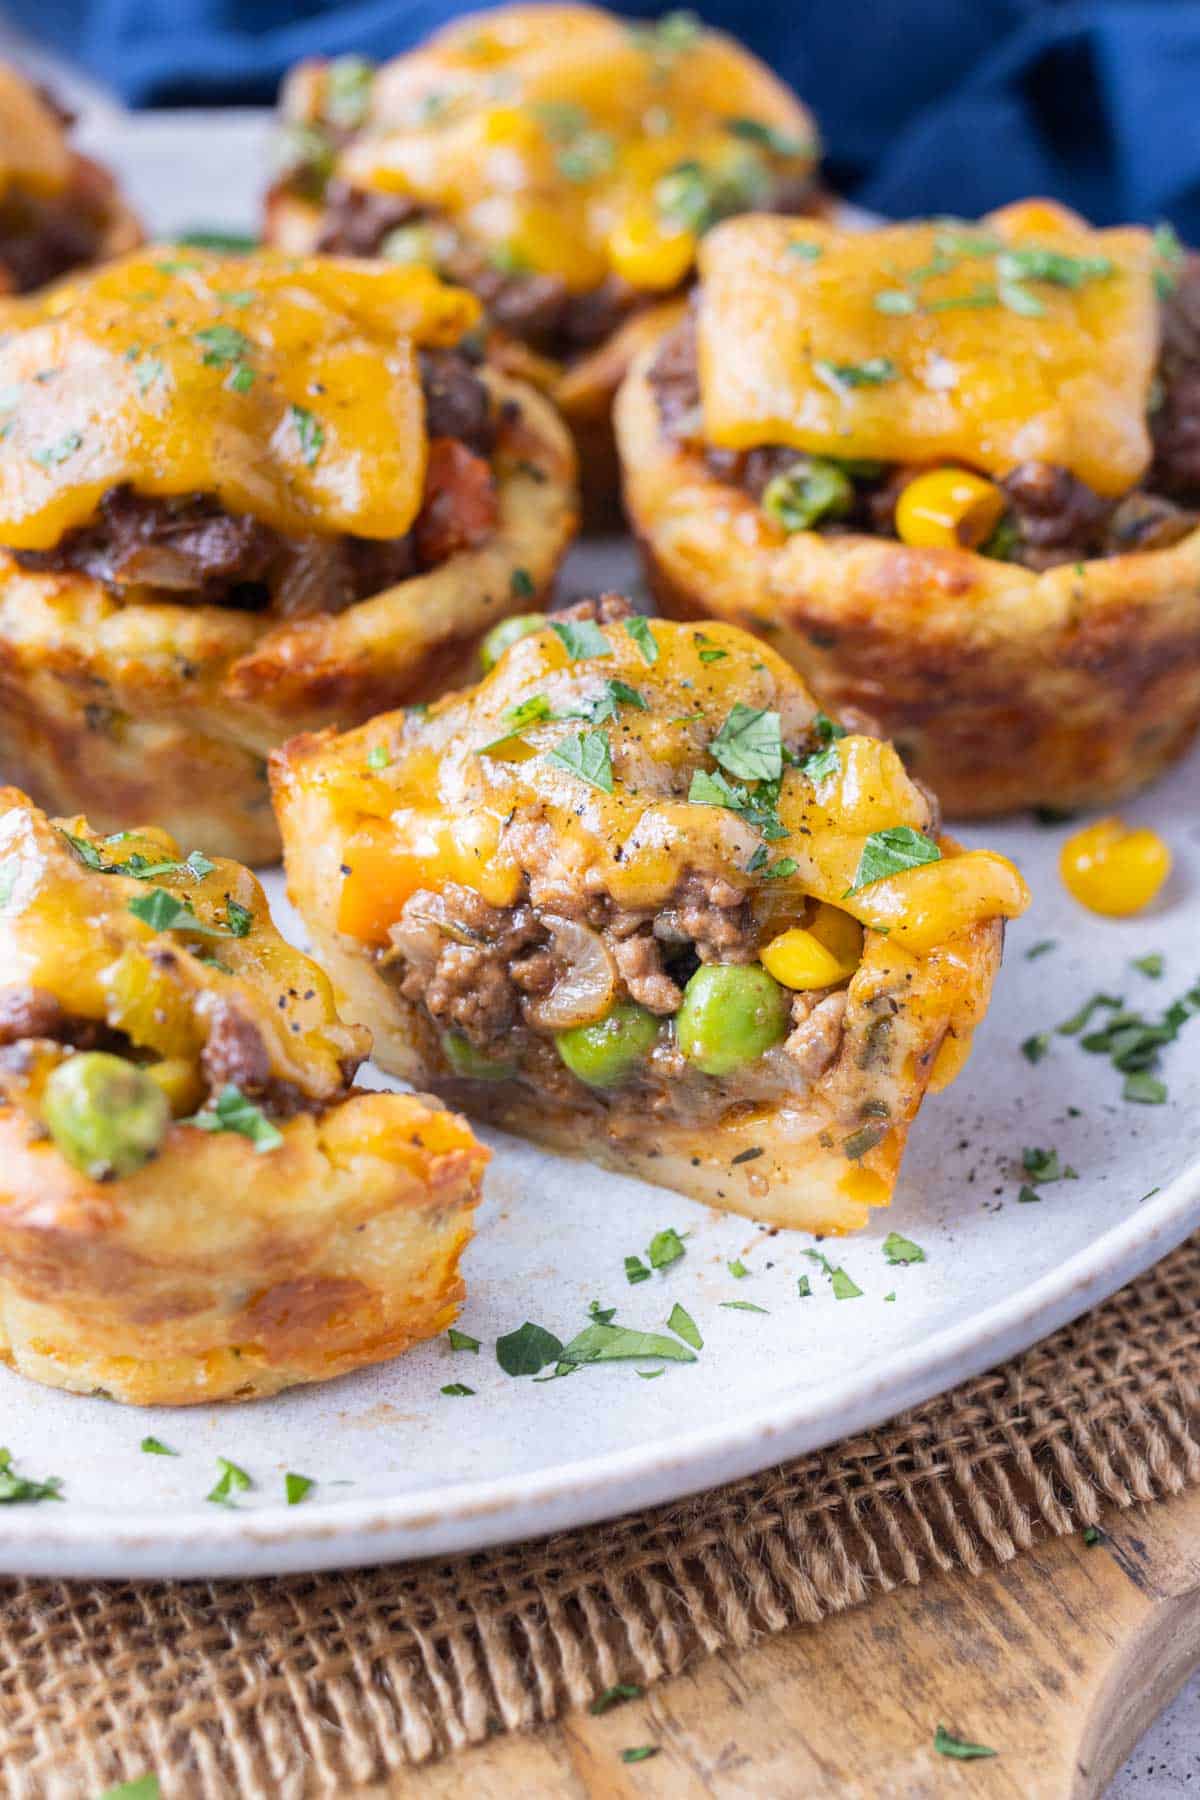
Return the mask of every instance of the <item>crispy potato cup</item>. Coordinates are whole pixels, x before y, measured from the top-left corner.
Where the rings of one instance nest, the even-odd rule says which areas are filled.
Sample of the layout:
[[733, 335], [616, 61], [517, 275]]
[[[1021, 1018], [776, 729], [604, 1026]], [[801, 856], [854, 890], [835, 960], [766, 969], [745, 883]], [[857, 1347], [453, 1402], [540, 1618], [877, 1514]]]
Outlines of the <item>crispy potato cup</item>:
[[[760, 633], [804, 674], [828, 709], [870, 720], [954, 816], [985, 816], [1035, 804], [1064, 809], [1106, 804], [1152, 780], [1185, 751], [1200, 719], [1200, 468], [1186, 420], [1200, 390], [1197, 338], [1179, 351], [1177, 314], [1198, 292], [1195, 262], [1157, 269], [1149, 234], [1134, 230], [1093, 233], [1060, 209], [1029, 203], [971, 227], [904, 226], [856, 236], [773, 220], [732, 221], [705, 241], [696, 319], [640, 354], [615, 411], [627, 508], [659, 606], [675, 619], [723, 619]], [[998, 290], [995, 268], [1027, 272]]]
[[271, 759], [290, 891], [353, 1018], [371, 1025], [380, 1064], [508, 1130], [756, 1219], [819, 1231], [852, 1231], [890, 1199], [909, 1126], [927, 1089], [945, 1084], [963, 1063], [1000, 959], [1003, 919], [1022, 911], [1028, 896], [1010, 863], [939, 836], [929, 798], [910, 781], [892, 747], [862, 735], [840, 735], [785, 660], [736, 627], [647, 622], [611, 597], [570, 609], [514, 644], [480, 685], [417, 716], [393, 713], [340, 738], [329, 732], [296, 739]]
[[589, 524], [615, 517], [618, 489], [610, 413], [612, 399], [643, 331], [639, 318], [689, 283], [698, 240], [715, 219], [751, 208], [792, 212], [815, 207], [816, 130], [809, 112], [759, 61], [734, 41], [680, 12], [644, 26], [587, 5], [510, 5], [454, 21], [420, 47], [376, 68], [357, 57], [299, 64], [284, 85], [279, 145], [281, 172], [267, 199], [267, 241], [298, 254], [323, 249], [428, 261], [479, 293], [497, 330], [497, 357], [518, 356], [558, 406], [577, 437]]
[[142, 242], [141, 227], [107, 169], [72, 149], [68, 139], [69, 116], [59, 111], [48, 96], [9, 63], [0, 62], [0, 293], [23, 293], [37, 288], [63, 274], [126, 253]]
[[149, 829], [101, 838], [81, 818], [51, 822], [14, 788], [0, 790], [0, 1356], [20, 1373], [57, 1387], [143, 1405], [250, 1399], [392, 1357], [450, 1323], [464, 1291], [458, 1271], [487, 1157], [464, 1123], [424, 1097], [355, 1090], [352, 1075], [368, 1046], [365, 1031], [339, 1023], [326, 975], [275, 933], [259, 883], [239, 865], [183, 852], [165, 832]]
[[[421, 271], [339, 260], [240, 259], [161, 249], [129, 259], [84, 282], [68, 282], [16, 317], [22, 328], [0, 346], [0, 365], [24, 397], [9, 418], [0, 483], [0, 749], [3, 769], [55, 812], [86, 810], [102, 830], [131, 817], [163, 819], [177, 836], [254, 864], [279, 854], [264, 768], [269, 747], [298, 730], [362, 719], [386, 706], [425, 699], [473, 673], [480, 635], [546, 594], [575, 528], [574, 454], [568, 433], [545, 400], [527, 385], [459, 354], [479, 314], [476, 300]], [[61, 374], [42, 386], [26, 378], [49, 367]]]

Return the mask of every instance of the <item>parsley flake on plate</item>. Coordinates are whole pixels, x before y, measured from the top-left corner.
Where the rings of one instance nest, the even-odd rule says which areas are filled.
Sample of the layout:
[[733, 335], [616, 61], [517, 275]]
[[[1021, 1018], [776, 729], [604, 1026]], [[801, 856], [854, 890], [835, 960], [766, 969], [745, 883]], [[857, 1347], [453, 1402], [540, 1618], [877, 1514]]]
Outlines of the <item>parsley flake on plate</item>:
[[652, 1239], [647, 1250], [647, 1256], [652, 1269], [659, 1270], [667, 1268], [684, 1256], [685, 1246], [678, 1232], [673, 1228], [667, 1228], [657, 1233]]
[[440, 1391], [443, 1395], [453, 1397], [466, 1397], [476, 1395], [476, 1390], [460, 1382], [454, 1382], [442, 1386]]
[[680, 1304], [676, 1302], [667, 1321], [667, 1327], [695, 1351], [703, 1349], [703, 1339], [692, 1317]]
[[863, 1292], [841, 1266], [833, 1266], [822, 1252], [806, 1248], [803, 1254], [818, 1265], [830, 1280], [832, 1290], [835, 1298], [841, 1300], [862, 1297]]
[[315, 1485], [314, 1479], [295, 1472], [286, 1472], [285, 1477], [285, 1489], [286, 1505], [291, 1506], [299, 1504], [303, 1501]]
[[648, 1357], [681, 1362], [696, 1361], [693, 1352], [671, 1338], [662, 1335], [619, 1326], [594, 1323], [587, 1326], [562, 1349], [560, 1361], [568, 1365], [580, 1365], [600, 1362]]
[[625, 1255], [624, 1260], [624, 1269], [627, 1281], [632, 1286], [651, 1279], [652, 1270], [636, 1255]]
[[516, 1330], [497, 1339], [495, 1347], [497, 1360], [502, 1370], [507, 1374], [514, 1377], [537, 1375], [544, 1367], [559, 1360], [563, 1349], [562, 1342], [554, 1334], [535, 1324], [527, 1321]]
[[941, 852], [937, 844], [923, 833], [909, 826], [897, 826], [874, 832], [866, 839], [853, 882], [843, 897], [850, 897], [878, 881], [920, 866], [941, 860]]
[[169, 1447], [155, 1436], [146, 1436], [141, 1440], [140, 1448], [143, 1453], [164, 1456], [177, 1456], [179, 1453]]
[[1046, 1031], [1032, 1035], [1021, 1043], [1020, 1048], [1022, 1054], [1030, 1063], [1035, 1065], [1041, 1061], [1048, 1052], [1050, 1045], [1050, 1035]]
[[27, 1503], [61, 1499], [61, 1477], [53, 1476], [40, 1480], [19, 1476], [12, 1467], [12, 1452], [6, 1448], [0, 1448], [0, 1504]]
[[926, 1253], [920, 1246], [893, 1230], [885, 1239], [882, 1248], [885, 1259], [889, 1264], [905, 1265], [927, 1261]]
[[481, 1346], [480, 1340], [466, 1333], [455, 1327], [450, 1327], [447, 1335], [450, 1348], [454, 1351], [466, 1351], [477, 1354]]
[[249, 1491], [253, 1486], [252, 1480], [245, 1470], [224, 1457], [218, 1457], [217, 1462], [221, 1472], [217, 1481], [206, 1497], [209, 1502], [230, 1506], [235, 1504], [233, 1497], [235, 1493]]
[[728, 1300], [718, 1303], [722, 1308], [743, 1311], [760, 1314], [767, 1314], [769, 1309], [745, 1300]]

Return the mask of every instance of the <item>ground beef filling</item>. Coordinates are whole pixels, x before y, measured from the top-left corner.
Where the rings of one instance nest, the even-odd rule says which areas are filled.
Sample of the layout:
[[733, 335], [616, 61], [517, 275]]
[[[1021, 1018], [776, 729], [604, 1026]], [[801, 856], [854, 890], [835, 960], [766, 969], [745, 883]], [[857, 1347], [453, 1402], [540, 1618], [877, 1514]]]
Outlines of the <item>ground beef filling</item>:
[[[1200, 256], [1189, 256], [1163, 305], [1162, 348], [1150, 422], [1155, 457], [1145, 485], [1116, 500], [1100, 496], [1064, 468], [1030, 460], [1013, 469], [1001, 482], [1009, 503], [1002, 527], [984, 552], [1038, 570], [1085, 559], [1168, 547], [1200, 525]], [[793, 448], [767, 445], [741, 454], [703, 446], [694, 320], [689, 318], [663, 342], [649, 373], [663, 431], [681, 443], [703, 451], [710, 472], [761, 502], [771, 480], [804, 459]], [[855, 478], [851, 511], [818, 528], [831, 536], [851, 532], [893, 535], [896, 500], [912, 471], [892, 467]]]
[[496, 441], [496, 422], [486, 386], [465, 356], [454, 350], [425, 350], [419, 353], [429, 446], [424, 504], [411, 530], [399, 539], [379, 541], [350, 536], [289, 538], [249, 514], [229, 514], [212, 495], [146, 496], [120, 486], [104, 495], [96, 520], [66, 535], [52, 551], [15, 551], [19, 566], [38, 572], [75, 572], [95, 578], [116, 594], [132, 588], [151, 588], [170, 598], [273, 613], [288, 619], [338, 611], [483, 543], [494, 531], [498, 512], [495, 480], [489, 460]]
[[11, 293], [27, 293], [99, 258], [109, 224], [112, 185], [106, 173], [86, 158], [76, 157], [71, 186], [62, 194], [46, 197], [11, 191], [0, 204], [0, 288]]
[[[441, 216], [409, 198], [366, 192], [334, 178], [325, 187], [319, 252], [371, 256], [382, 253], [389, 234], [407, 225], [430, 224], [444, 229], [452, 244], [439, 259], [439, 271], [448, 279], [473, 291], [483, 303], [491, 322], [540, 353], [566, 361], [605, 342], [634, 313], [669, 296], [643, 292], [614, 276], [588, 292], [574, 294], [558, 276], [534, 273], [515, 273], [499, 270], [482, 249], [463, 242]], [[815, 189], [809, 176], [780, 184], [767, 210], [795, 215], [812, 209]]]
[[[339, 1092], [317, 1100], [273, 1074], [269, 1047], [258, 1025], [231, 1000], [223, 998], [207, 1014], [207, 1035], [198, 1064], [210, 1098], [232, 1084], [274, 1119], [285, 1119], [303, 1112], [319, 1113], [348, 1093], [355, 1068], [345, 1068]], [[0, 1065], [18, 1073], [29, 1063], [31, 1050], [36, 1043], [56, 1043], [80, 1051], [105, 1051], [139, 1063], [147, 1058], [125, 1033], [108, 1026], [106, 1022], [69, 1013], [51, 992], [34, 986], [0, 988]]]

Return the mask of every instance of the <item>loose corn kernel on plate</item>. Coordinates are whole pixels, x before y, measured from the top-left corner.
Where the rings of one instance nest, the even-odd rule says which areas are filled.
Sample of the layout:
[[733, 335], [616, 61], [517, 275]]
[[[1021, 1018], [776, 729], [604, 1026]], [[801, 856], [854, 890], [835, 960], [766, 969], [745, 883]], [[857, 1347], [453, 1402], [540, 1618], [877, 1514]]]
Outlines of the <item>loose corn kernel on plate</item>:
[[[696, 1491], [860, 1430], [1012, 1354], [1122, 1285], [1200, 1224], [1200, 1014], [1181, 1023], [1153, 1069], [1116, 1069], [1123, 1012], [1157, 1021], [1200, 980], [1200, 751], [1122, 813], [1130, 829], [1156, 831], [1172, 852], [1171, 873], [1147, 909], [1122, 918], [1085, 910], [1062, 883], [1064, 847], [1095, 819], [1040, 826], [1027, 817], [959, 834], [1015, 858], [1035, 894], [1031, 911], [1009, 929], [1005, 962], [971, 1060], [953, 1088], [928, 1100], [914, 1128], [894, 1204], [857, 1235], [836, 1240], [779, 1232], [485, 1131], [495, 1155], [464, 1270], [468, 1291], [454, 1348], [445, 1336], [381, 1368], [249, 1406], [138, 1410], [36, 1387], [0, 1370], [5, 1439], [18, 1475], [61, 1478], [61, 1501], [5, 1507], [0, 1570], [95, 1576], [263, 1574], [463, 1550], [567, 1527]], [[163, 231], [199, 223], [250, 224], [253, 204], [215, 220], [207, 195], [245, 193], [245, 169], [262, 166], [253, 120], [215, 134], [200, 121], [151, 120], [90, 135]], [[587, 1324], [593, 1301], [626, 1326], [660, 1334], [678, 1306], [702, 1342], [693, 1362], [644, 1360], [585, 1367], [568, 1379], [541, 1381], [504, 1372], [495, 1343], [529, 1321], [565, 1341]], [[1141, 897], [1162, 871], [1153, 844], [1104, 829], [1066, 852], [1066, 873], [1092, 902], [1117, 908]], [[575, 553], [562, 586], [567, 595], [631, 587], [633, 555], [615, 543]], [[225, 1481], [227, 1505], [205, 1499], [222, 1481], [221, 1457], [246, 1473], [249, 1487]], [[274, 874], [266, 882], [284, 930], [298, 934]], [[654, 1270], [649, 1246], [671, 1247], [676, 1233], [683, 1253]], [[627, 1257], [650, 1272], [628, 1281]], [[143, 1451], [147, 1439], [177, 1454]]]

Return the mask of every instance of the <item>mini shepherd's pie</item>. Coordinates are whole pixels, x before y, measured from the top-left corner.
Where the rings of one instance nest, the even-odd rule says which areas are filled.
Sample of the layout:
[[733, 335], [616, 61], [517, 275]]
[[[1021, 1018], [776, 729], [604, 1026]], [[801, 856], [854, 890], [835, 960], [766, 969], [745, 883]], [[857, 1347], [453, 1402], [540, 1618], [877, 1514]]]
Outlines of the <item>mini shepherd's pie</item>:
[[358, 58], [300, 64], [284, 86], [280, 176], [267, 200], [267, 237], [282, 247], [428, 261], [479, 294], [509, 349], [555, 397], [579, 438], [586, 491], [596, 512], [617, 487], [610, 419], [611, 398], [637, 344], [647, 336], [647, 312], [684, 288], [692, 275], [698, 241], [717, 218], [748, 210], [796, 212], [813, 206], [816, 135], [811, 117], [786, 87], [740, 45], [682, 12], [646, 26], [585, 5], [514, 5], [454, 21], [418, 49], [377, 68]]
[[844, 731], [821, 712], [786, 661], [736, 627], [649, 622], [609, 596], [554, 616], [508, 648], [480, 686], [419, 713], [394, 713], [344, 736], [303, 737], [275, 754], [272, 769], [290, 890], [353, 1017], [371, 1025], [380, 1063], [505, 1128], [759, 1219], [810, 1229], [849, 1231], [890, 1198], [909, 1125], [928, 1086], [947, 1082], [963, 1063], [1000, 959], [1003, 923], [1026, 905], [1024, 883], [1008, 861], [939, 836], [934, 806], [885, 742]]
[[62, 284], [0, 316], [0, 580], [0, 767], [53, 811], [85, 810], [105, 830], [137, 817], [161, 819], [178, 837], [256, 863], [279, 851], [266, 783], [266, 751], [298, 729], [360, 720], [384, 707], [440, 690], [473, 665], [480, 634], [545, 591], [575, 527], [574, 452], [566, 430], [538, 392], [476, 361], [477, 300], [426, 271], [334, 258], [222, 257], [157, 247]]
[[12, 788], [0, 790], [0, 1357], [25, 1375], [56, 1386], [139, 1404], [177, 1404], [261, 1396], [388, 1358], [449, 1325], [464, 1291], [458, 1272], [487, 1156], [464, 1123], [424, 1097], [365, 1091], [352, 1085], [368, 1034], [338, 1021], [327, 976], [274, 931], [260, 886], [244, 867], [183, 849], [157, 828], [99, 836], [80, 818], [52, 821]]
[[25, 293], [72, 271], [133, 249], [141, 239], [140, 227], [107, 170], [71, 148], [68, 135], [70, 120], [49, 96], [8, 63], [0, 62], [0, 293]]
[[972, 225], [941, 220], [849, 234], [816, 224], [756, 218], [724, 224], [701, 246], [701, 281], [692, 315], [644, 356], [617, 403], [626, 502], [662, 606], [675, 616], [731, 619], [763, 634], [801, 669], [827, 707], [868, 715], [954, 815], [984, 815], [1034, 803], [1066, 808], [1105, 802], [1151, 779], [1188, 746], [1200, 714], [1200, 260], [1185, 256], [1168, 232], [1094, 230], [1056, 206], [1028, 201]]

